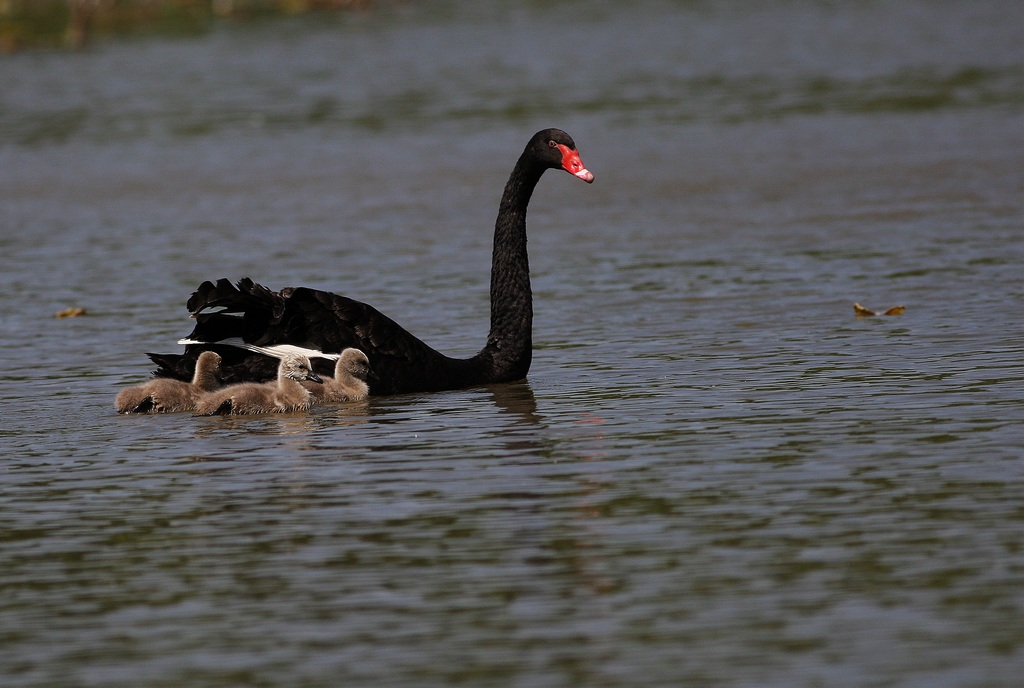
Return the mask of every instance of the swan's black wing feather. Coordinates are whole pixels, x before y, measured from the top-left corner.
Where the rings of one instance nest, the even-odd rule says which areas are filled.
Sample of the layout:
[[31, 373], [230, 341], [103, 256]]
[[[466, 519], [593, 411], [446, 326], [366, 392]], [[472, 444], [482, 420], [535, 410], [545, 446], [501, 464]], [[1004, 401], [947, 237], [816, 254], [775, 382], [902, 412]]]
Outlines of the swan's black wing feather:
[[[458, 377], [468, 364], [443, 356], [371, 306], [338, 294], [302, 287], [275, 292], [246, 278], [234, 285], [224, 278], [215, 283], [204, 282], [189, 299], [188, 306], [197, 322], [190, 339], [209, 343], [187, 346], [183, 356], [148, 354], [158, 365], [157, 375], [190, 380], [197, 355], [208, 348], [222, 355], [222, 375], [226, 383], [248, 380], [262, 381], [276, 376], [277, 360], [234, 347], [216, 345], [217, 341], [234, 337], [259, 346], [290, 344], [318, 349], [326, 353], [337, 353], [350, 346], [365, 352], [377, 377], [370, 390], [374, 394], [435, 390], [457, 386]], [[333, 375], [334, 362], [318, 358], [314, 363], [318, 373]], [[213, 313], [204, 312], [214, 308], [221, 309]]]
[[281, 295], [247, 278], [239, 280], [236, 287], [229, 279], [223, 278], [214, 283], [207, 281], [203, 282], [189, 298], [186, 305], [191, 314], [197, 314], [209, 308], [222, 308], [224, 312], [243, 313], [251, 311], [266, 312], [273, 318], [279, 318], [284, 309], [284, 302]]

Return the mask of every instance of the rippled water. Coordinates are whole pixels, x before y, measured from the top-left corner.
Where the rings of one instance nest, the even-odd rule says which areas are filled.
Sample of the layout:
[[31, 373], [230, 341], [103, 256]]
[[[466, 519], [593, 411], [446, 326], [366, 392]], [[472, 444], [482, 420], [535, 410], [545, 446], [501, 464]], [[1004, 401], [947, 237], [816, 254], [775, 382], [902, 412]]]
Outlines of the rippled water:
[[[1024, 508], [1024, 271], [1024, 56], [1019, 42], [1023, 10], [1015, 2], [679, 3], [650, 2], [498, 6], [419, 3], [333, 18], [222, 27], [198, 39], [102, 45], [82, 54], [24, 53], [0, 60], [0, 313], [4, 350], [0, 372], [0, 682], [5, 686], [337, 685], [636, 686], [1013, 686], [1024, 669]], [[553, 172], [543, 179], [529, 213], [538, 346], [528, 383], [319, 408], [308, 414], [253, 418], [125, 417], [112, 412], [115, 391], [149, 374], [145, 351], [169, 351], [191, 329], [183, 301], [203, 278], [250, 276], [273, 287], [307, 284], [367, 300], [442, 351], [469, 356], [485, 342], [490, 230], [504, 179], [527, 138], [544, 125], [570, 130], [597, 181], [591, 186]], [[852, 302], [881, 310], [902, 303], [904, 316], [856, 318]], [[65, 307], [86, 307], [87, 317], [54, 319]]]

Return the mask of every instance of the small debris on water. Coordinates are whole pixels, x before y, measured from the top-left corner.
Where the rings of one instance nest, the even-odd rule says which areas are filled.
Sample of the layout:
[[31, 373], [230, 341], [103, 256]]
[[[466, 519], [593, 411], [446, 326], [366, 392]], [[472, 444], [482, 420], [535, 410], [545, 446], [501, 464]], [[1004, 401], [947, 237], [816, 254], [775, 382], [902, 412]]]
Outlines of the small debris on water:
[[902, 315], [905, 311], [905, 306], [900, 305], [892, 307], [881, 313], [875, 311], [867, 308], [858, 303], [854, 303], [853, 306], [855, 313], [858, 317], [868, 317], [880, 315], [887, 316], [893, 316]]
[[81, 307], [70, 307], [61, 310], [54, 314], [56, 318], [66, 318], [77, 317], [87, 315], [86, 309]]

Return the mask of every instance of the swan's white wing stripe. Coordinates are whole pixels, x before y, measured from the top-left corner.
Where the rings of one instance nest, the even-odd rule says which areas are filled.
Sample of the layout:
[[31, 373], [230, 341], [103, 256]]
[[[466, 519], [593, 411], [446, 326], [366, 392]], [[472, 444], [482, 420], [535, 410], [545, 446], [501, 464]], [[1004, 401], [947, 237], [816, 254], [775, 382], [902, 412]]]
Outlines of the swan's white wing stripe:
[[228, 338], [214, 342], [205, 342], [186, 338], [178, 340], [179, 345], [193, 345], [212, 344], [236, 347], [280, 359], [289, 354], [300, 354], [310, 358], [322, 358], [336, 361], [340, 358], [340, 354], [334, 353], [325, 353], [321, 351], [288, 344], [276, 345], [265, 347], [246, 343], [240, 338]]

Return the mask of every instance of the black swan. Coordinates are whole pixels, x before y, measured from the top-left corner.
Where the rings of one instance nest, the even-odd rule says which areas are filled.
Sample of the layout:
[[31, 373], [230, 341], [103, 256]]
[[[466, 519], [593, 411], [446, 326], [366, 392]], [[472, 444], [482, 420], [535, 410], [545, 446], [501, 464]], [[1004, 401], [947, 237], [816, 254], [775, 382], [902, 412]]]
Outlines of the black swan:
[[[490, 288], [491, 312], [490, 331], [484, 348], [469, 359], [455, 359], [437, 352], [371, 306], [333, 293], [302, 287], [273, 291], [245, 277], [235, 285], [226, 279], [201, 284], [186, 304], [197, 323], [182, 355], [147, 354], [158, 366], [156, 376], [189, 379], [198, 353], [215, 347], [225, 360], [222, 368], [225, 381], [264, 381], [274, 376], [278, 357], [290, 350], [300, 350], [309, 355], [330, 354], [333, 360], [344, 348], [355, 347], [366, 353], [377, 379], [370, 382], [371, 395], [434, 391], [525, 379], [532, 357], [532, 297], [527, 250], [526, 210], [536, 184], [546, 170], [560, 168], [590, 184], [595, 178], [582, 163], [572, 137], [559, 129], [546, 129], [534, 135], [517, 161], [504, 188], [495, 225]], [[315, 365], [329, 375], [330, 361], [317, 361]]]
[[301, 354], [287, 354], [280, 360], [276, 381], [261, 383], [237, 383], [204, 395], [198, 400], [195, 409], [197, 415], [257, 414], [278, 413], [306, 410], [311, 406], [311, 393], [299, 383], [308, 380], [321, 384], [321, 379], [313, 370], [309, 359]]
[[353, 348], [345, 348], [338, 359], [333, 377], [324, 377], [322, 383], [306, 382], [302, 385], [310, 392], [312, 403], [359, 401], [365, 400], [369, 394], [368, 382], [374, 375], [371, 369], [368, 358], [361, 350]]
[[211, 351], [204, 351], [197, 358], [194, 373], [190, 382], [174, 379], [158, 378], [141, 385], [124, 388], [118, 394], [114, 402], [119, 413], [168, 413], [194, 410], [197, 401], [203, 393], [214, 391], [221, 386], [218, 376], [222, 357]]

